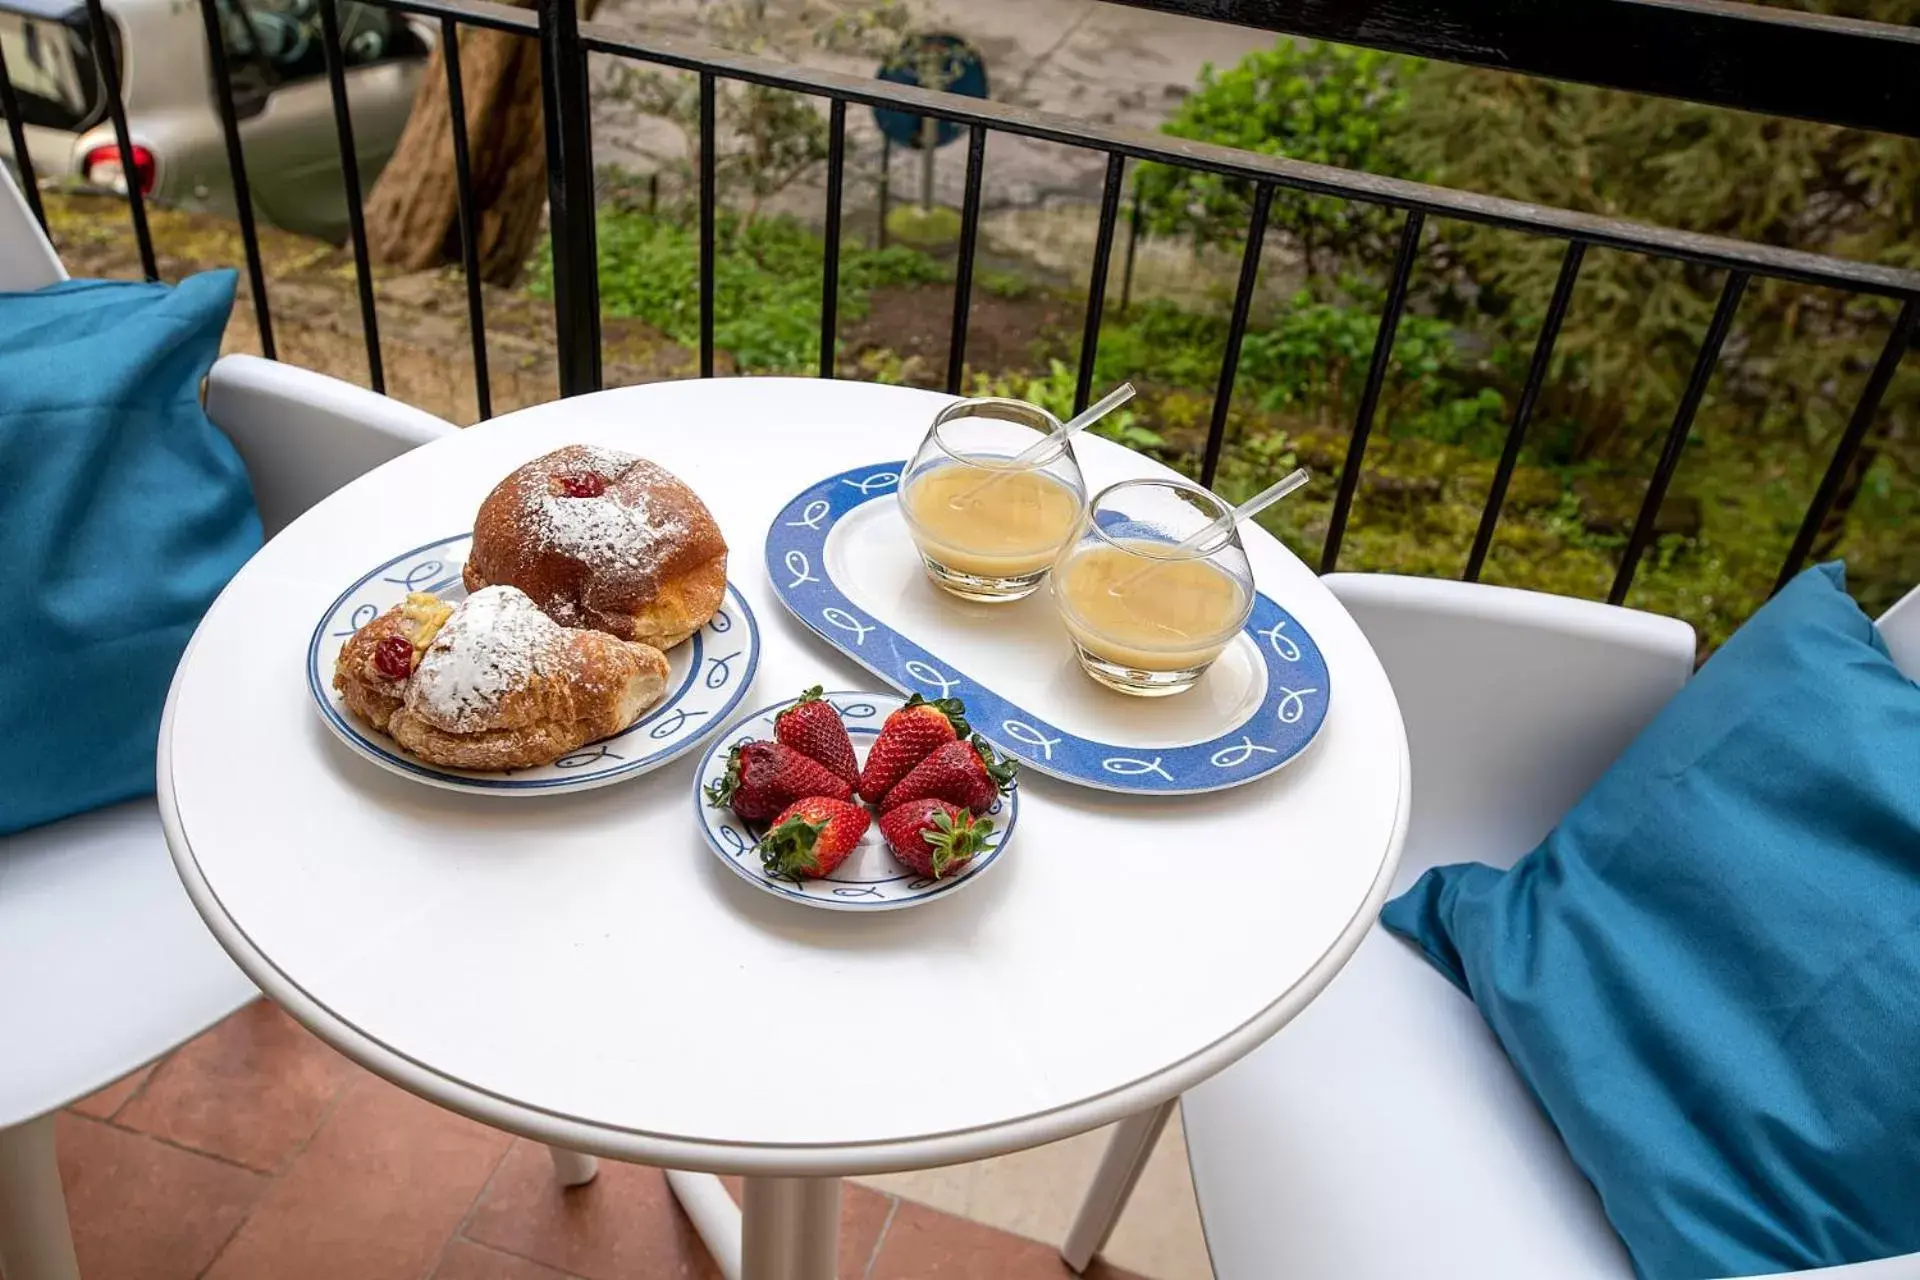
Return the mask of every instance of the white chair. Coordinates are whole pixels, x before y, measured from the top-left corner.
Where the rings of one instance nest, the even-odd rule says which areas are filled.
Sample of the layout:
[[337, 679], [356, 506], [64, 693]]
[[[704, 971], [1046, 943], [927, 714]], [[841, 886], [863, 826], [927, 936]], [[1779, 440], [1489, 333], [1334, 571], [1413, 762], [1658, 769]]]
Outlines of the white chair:
[[[1375, 928], [1328, 990], [1275, 1039], [1181, 1100], [1185, 1135], [1208, 1244], [1218, 1280], [1466, 1280], [1629, 1280], [1634, 1271], [1598, 1202], [1473, 1005], [1404, 943]], [[1692, 631], [1678, 621], [1600, 604], [1486, 586], [1388, 576], [1337, 574], [1326, 579], [1376, 647], [1402, 705], [1413, 764], [1413, 813], [1395, 893], [1433, 865], [1472, 859], [1506, 866], [1535, 845], [1688, 678], [1695, 654]], [[1116, 1139], [1066, 1251], [1068, 1262], [1083, 1267], [1119, 1212], [1111, 1191], [1137, 1174], [1135, 1149]], [[1882, 633], [1908, 673], [1920, 671], [1920, 589], [1880, 620]], [[1920, 1255], [1799, 1274], [1824, 1280], [1909, 1280], [1920, 1275]]]
[[[74, 1280], [78, 1275], [53, 1146], [53, 1113], [183, 1042], [259, 994], [208, 933], [183, 891], [165, 847], [155, 802], [146, 797], [0, 839], [0, 1270], [8, 1280]], [[358, 473], [455, 427], [381, 396], [311, 373], [242, 355], [217, 362], [207, 386], [209, 414], [242, 453], [269, 533]], [[30, 288], [64, 277], [4, 170], [0, 169], [0, 291]], [[22, 233], [39, 243], [22, 251]]]
[[228, 355], [216, 362], [207, 380], [204, 399], [207, 414], [231, 440], [248, 469], [266, 537], [270, 538], [319, 500], [386, 461], [457, 430], [454, 425], [421, 410], [325, 375], [249, 355]]
[[5, 165], [0, 165], [0, 292], [24, 292], [65, 280], [68, 276], [51, 244], [47, 241]]

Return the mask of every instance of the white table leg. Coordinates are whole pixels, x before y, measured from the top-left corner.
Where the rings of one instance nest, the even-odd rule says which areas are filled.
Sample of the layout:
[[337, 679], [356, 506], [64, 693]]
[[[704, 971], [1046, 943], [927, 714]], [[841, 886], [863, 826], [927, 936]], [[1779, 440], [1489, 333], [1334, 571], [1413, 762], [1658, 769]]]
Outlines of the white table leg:
[[747, 1177], [744, 1182], [743, 1206], [736, 1208], [718, 1177], [670, 1170], [666, 1174], [670, 1188], [693, 1223], [726, 1280], [837, 1280], [840, 1180], [836, 1178]]
[[841, 1186], [838, 1178], [749, 1178], [745, 1180], [743, 1203], [743, 1280], [836, 1280]]
[[1069, 1269], [1081, 1274], [1106, 1243], [1137, 1182], [1139, 1176], [1178, 1100], [1174, 1099], [1121, 1121], [1116, 1128], [1060, 1252]]
[[725, 1280], [742, 1280], [742, 1213], [716, 1175], [666, 1169], [665, 1174], [670, 1189], [690, 1219]]
[[0, 1268], [9, 1280], [80, 1280], [54, 1148], [54, 1117], [49, 1114], [16, 1126], [0, 1128]]
[[598, 1168], [597, 1158], [591, 1155], [549, 1145], [548, 1150], [558, 1177], [563, 1186], [574, 1187], [587, 1184], [597, 1176]]

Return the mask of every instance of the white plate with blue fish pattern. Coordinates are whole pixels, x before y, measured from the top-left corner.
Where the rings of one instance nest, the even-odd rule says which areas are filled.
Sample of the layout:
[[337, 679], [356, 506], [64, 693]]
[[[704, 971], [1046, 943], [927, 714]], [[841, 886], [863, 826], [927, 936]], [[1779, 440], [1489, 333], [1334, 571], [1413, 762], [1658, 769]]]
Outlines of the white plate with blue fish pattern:
[[333, 602], [314, 629], [307, 654], [307, 679], [312, 698], [327, 726], [356, 753], [388, 771], [443, 789], [494, 795], [536, 795], [586, 790], [640, 776], [690, 751], [713, 732], [742, 701], [758, 667], [760, 640], [756, 621], [741, 593], [730, 582], [720, 609], [696, 635], [668, 652], [668, 694], [625, 731], [538, 767], [510, 771], [482, 772], [447, 769], [419, 760], [349, 713], [331, 684], [337, 653], [352, 632], [417, 591], [430, 592], [453, 604], [467, 597], [460, 573], [471, 544], [471, 534], [465, 533], [433, 541], [394, 557], [361, 576]]
[[1325, 720], [1331, 690], [1327, 664], [1306, 629], [1272, 598], [1257, 593], [1250, 622], [1193, 689], [1172, 698], [1135, 699], [1100, 688], [1079, 670], [1047, 586], [1016, 603], [976, 604], [951, 597], [928, 583], [898, 507], [897, 490], [904, 463], [884, 461], [825, 478], [795, 496], [772, 520], [764, 550], [773, 590], [798, 621], [899, 690], [964, 700], [974, 730], [1031, 769], [1077, 784], [1117, 792], [1167, 795], [1201, 793], [1245, 784], [1282, 768], [1308, 748]]
[[[919, 876], [893, 858], [880, 832], [878, 815], [848, 858], [827, 877], [796, 882], [776, 878], [765, 871], [757, 845], [764, 824], [747, 824], [729, 808], [708, 803], [705, 789], [725, 778], [730, 748], [754, 740], [775, 740], [774, 718], [793, 704], [790, 699], [748, 714], [727, 728], [709, 747], [696, 772], [693, 794], [697, 823], [710, 849], [732, 873], [772, 896], [822, 909], [857, 912], [889, 911], [924, 905], [973, 883], [1000, 860], [1016, 823], [1019, 806], [1018, 784], [1000, 797], [985, 816], [994, 826], [982, 850], [959, 873], [937, 880]], [[886, 717], [903, 704], [899, 694], [840, 690], [823, 695], [840, 714], [861, 764]]]

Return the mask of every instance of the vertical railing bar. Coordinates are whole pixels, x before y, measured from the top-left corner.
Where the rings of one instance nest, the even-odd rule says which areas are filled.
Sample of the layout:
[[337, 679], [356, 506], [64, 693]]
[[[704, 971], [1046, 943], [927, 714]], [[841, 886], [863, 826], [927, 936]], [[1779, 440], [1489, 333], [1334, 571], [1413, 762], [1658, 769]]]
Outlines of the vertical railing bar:
[[1137, 243], [1139, 238], [1142, 200], [1137, 178], [1130, 205], [1129, 228], [1124, 261], [1120, 305], [1120, 315], [1125, 316], [1130, 308], [1134, 277]]
[[463, 74], [458, 29], [452, 18], [440, 18], [442, 55], [448, 91], [451, 139], [455, 165], [458, 220], [475, 378], [478, 418], [483, 421], [492, 417], [482, 291], [477, 242], [478, 219], [473, 200], [468, 132], [465, 117]]
[[890, 211], [890, 184], [892, 143], [890, 138], [883, 133], [881, 141], [881, 156], [876, 207], [876, 249], [888, 248], [888, 236], [887, 221]]
[[1730, 271], [1665, 440], [1661, 454], [1637, 516], [1613, 584], [1608, 595], [1608, 604], [1623, 604], [1639, 562], [1651, 540], [1660, 509], [1683, 452], [1695, 416], [1711, 378], [1720, 351], [1750, 276], [1744, 271]]
[[1387, 298], [1369, 362], [1368, 371], [1329, 522], [1320, 569], [1323, 574], [1332, 572], [1337, 563], [1386, 372], [1392, 356], [1397, 327], [1406, 302], [1410, 277], [1417, 254], [1425, 216], [1420, 210], [1410, 210], [1402, 229]]
[[949, 360], [946, 383], [947, 393], [957, 395], [961, 390], [968, 331], [973, 270], [977, 247], [986, 129], [982, 124], [970, 125], [959, 254], [956, 270], [952, 325], [950, 329]]
[[714, 375], [717, 170], [716, 145], [716, 81], [713, 73], [702, 71], [699, 80], [699, 119], [700, 141], [699, 174], [700, 229], [699, 244], [699, 375], [704, 378]]
[[1914, 337], [1916, 319], [1920, 319], [1920, 302], [1910, 299], [1903, 304], [1887, 340], [1873, 368], [1772, 589], [1775, 594], [1800, 571], [1836, 499], [1847, 472], [1865, 439], [1885, 392]]
[[594, 190], [585, 48], [580, 36], [575, 0], [537, 0], [547, 178], [559, 381], [562, 397], [600, 390], [602, 375]]
[[1225, 430], [1237, 375], [1237, 368], [1255, 290], [1274, 189], [1262, 183], [1257, 186], [1235, 296], [1200, 474], [1200, 484], [1209, 489], [1213, 485], [1223, 447]]
[[1569, 241], [1535, 347], [1526, 380], [1503, 449], [1462, 579], [1469, 582], [1478, 581], [1487, 557], [1515, 467], [1551, 361], [1552, 353], [1573, 293], [1586, 248], [1582, 241]]
[[3, 47], [0, 47], [0, 112], [6, 116], [14, 156], [21, 181], [22, 191], [30, 209], [43, 232], [47, 232], [47, 221], [37, 185], [37, 180], [27, 148], [21, 109], [8, 70]]
[[326, 71], [330, 88], [356, 274], [356, 283], [367, 350], [371, 389], [384, 395], [385, 387], [371, 269], [362, 202], [362, 192], [347, 91], [335, 0], [319, 0]]
[[1126, 157], [1119, 153], [1109, 153], [1092, 264], [1074, 404], [1075, 415], [1085, 409], [1090, 400], [1112, 248], [1116, 227]]
[[837, 316], [846, 124], [846, 102], [835, 98], [830, 104], [829, 144], [826, 190], [827, 199], [824, 232], [823, 274], [819, 361], [819, 377], [831, 379], [835, 376], [837, 336]]
[[277, 350], [271, 324], [267, 288], [237, 115], [234, 105], [231, 72], [216, 0], [200, 0], [211, 70], [234, 195], [236, 217], [241, 230], [251, 293], [262, 352], [267, 359], [277, 359]]
[[120, 159], [123, 180], [143, 271], [148, 280], [158, 280], [159, 276], [138, 173], [134, 163], [133, 146], [125, 112], [116, 50], [112, 38], [112, 30], [100, 0], [86, 0], [89, 21]]

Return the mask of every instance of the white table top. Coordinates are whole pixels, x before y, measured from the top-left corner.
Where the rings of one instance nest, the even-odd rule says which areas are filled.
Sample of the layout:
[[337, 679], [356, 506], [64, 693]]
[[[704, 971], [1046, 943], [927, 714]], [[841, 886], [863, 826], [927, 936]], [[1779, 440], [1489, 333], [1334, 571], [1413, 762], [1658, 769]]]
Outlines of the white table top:
[[[847, 467], [908, 455], [944, 397], [916, 390], [813, 380], [733, 379], [655, 384], [558, 402], [502, 417], [398, 459], [336, 493], [280, 534], [243, 569], [206, 617], [177, 675], [160, 741], [160, 800], [181, 877], [211, 927], [256, 982], [336, 1048], [406, 1087], [492, 1124], [579, 1149], [671, 1167], [767, 1174], [848, 1174], [956, 1162], [1051, 1141], [1163, 1102], [1252, 1050], [1309, 1001], [1358, 944], [1391, 880], [1409, 808], [1405, 736], [1386, 676], [1353, 622], [1307, 567], [1261, 531], [1246, 538], [1257, 579], [1320, 643], [1336, 690], [1321, 737], [1298, 762], [1261, 782], [1211, 796], [1148, 800], [1098, 793], [1028, 774], [1018, 840], [982, 883], [923, 908], [871, 918], [809, 910], [753, 891], [711, 857], [689, 817], [694, 753], [635, 781], [581, 794], [511, 800], [441, 792], [382, 772], [335, 741], [311, 706], [301, 671], [310, 628], [345, 584], [398, 550], [468, 528], [481, 497], [515, 465], [576, 440], [635, 450], [671, 468], [704, 496], [732, 546], [730, 573], [758, 614], [765, 648], [748, 709], [812, 686], [871, 688], [875, 681], [790, 619], [767, 584], [761, 549], [771, 515], [805, 485]], [[1080, 446], [1089, 487], [1165, 468], [1103, 440]]]

